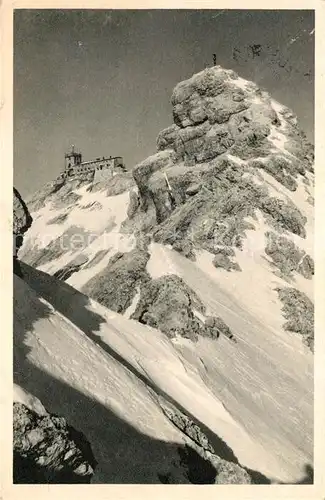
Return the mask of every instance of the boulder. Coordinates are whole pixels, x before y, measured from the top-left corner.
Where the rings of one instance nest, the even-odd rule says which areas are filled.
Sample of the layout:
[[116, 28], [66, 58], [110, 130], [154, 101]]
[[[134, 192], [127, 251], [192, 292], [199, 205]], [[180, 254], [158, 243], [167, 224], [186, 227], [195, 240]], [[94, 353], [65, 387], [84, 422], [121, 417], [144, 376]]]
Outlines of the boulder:
[[68, 425], [65, 419], [48, 413], [40, 415], [20, 402], [14, 402], [13, 409], [13, 444], [14, 456], [13, 467], [14, 483], [47, 483], [90, 483], [95, 468], [97, 464], [89, 444], [84, 435]]

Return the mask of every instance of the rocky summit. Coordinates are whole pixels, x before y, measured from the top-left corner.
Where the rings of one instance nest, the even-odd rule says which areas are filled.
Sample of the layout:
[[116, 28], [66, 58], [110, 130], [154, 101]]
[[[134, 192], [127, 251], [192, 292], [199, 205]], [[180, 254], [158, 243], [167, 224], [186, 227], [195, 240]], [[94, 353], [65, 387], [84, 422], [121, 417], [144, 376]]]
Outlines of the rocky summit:
[[[158, 134], [155, 153], [126, 172], [120, 172], [99, 182], [84, 177], [56, 178], [26, 201], [33, 223], [20, 204], [15, 220], [27, 231], [18, 255], [21, 270], [16, 283], [17, 297], [24, 297], [24, 304], [16, 302], [17, 383], [44, 402], [51, 412], [57, 412], [88, 438], [98, 463], [92, 482], [302, 483], [313, 462], [313, 347], [314, 337], [313, 282], [314, 269], [313, 252], [313, 147], [307, 140], [293, 112], [273, 99], [265, 90], [229, 71], [215, 65], [176, 85], [171, 98], [173, 124]], [[46, 394], [39, 372], [50, 373], [51, 395]], [[19, 342], [26, 336], [30, 352], [27, 360]], [[73, 407], [73, 393], [82, 394], [79, 410]], [[85, 421], [78, 413], [82, 409], [89, 413]], [[72, 397], [67, 405], [67, 387], [71, 387]], [[24, 366], [32, 376], [24, 378]], [[193, 432], [208, 445], [193, 438]], [[26, 296], [34, 308], [26, 307]], [[113, 429], [122, 436], [116, 441]]]

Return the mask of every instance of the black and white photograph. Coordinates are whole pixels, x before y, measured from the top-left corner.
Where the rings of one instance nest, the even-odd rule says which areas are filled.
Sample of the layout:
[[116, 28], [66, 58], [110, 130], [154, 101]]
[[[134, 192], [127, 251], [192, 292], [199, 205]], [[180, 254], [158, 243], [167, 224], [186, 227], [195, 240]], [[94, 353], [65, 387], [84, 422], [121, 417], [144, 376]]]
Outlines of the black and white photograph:
[[314, 166], [315, 10], [197, 9], [63, 9], [53, 8], [15, 8], [13, 16], [13, 355], [12, 484], [175, 485], [314, 485]]

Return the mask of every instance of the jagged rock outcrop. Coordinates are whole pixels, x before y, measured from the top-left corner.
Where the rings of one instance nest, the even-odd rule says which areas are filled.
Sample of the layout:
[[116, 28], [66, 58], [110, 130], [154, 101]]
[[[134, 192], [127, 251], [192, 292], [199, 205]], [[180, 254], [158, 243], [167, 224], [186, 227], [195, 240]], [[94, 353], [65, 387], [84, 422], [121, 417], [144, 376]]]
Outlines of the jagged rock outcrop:
[[95, 468], [97, 463], [93, 455], [90, 445], [83, 435], [68, 425], [64, 418], [49, 414], [40, 415], [28, 408], [20, 402], [14, 402], [13, 409], [13, 440], [14, 460], [13, 465], [14, 483], [90, 483]]
[[204, 329], [203, 323], [194, 314], [195, 309], [204, 314], [204, 306], [193, 291], [188, 288], [182, 279], [177, 276], [170, 275], [148, 282], [141, 287], [141, 297], [132, 318], [137, 320], [154, 328], [158, 328], [172, 338], [176, 333], [184, 337], [188, 337], [195, 340]]
[[39, 210], [45, 206], [55, 194], [65, 186], [65, 182], [64, 178], [59, 180], [55, 180], [48, 183], [40, 189], [35, 192], [32, 196], [30, 196], [27, 202], [29, 207], [30, 211], [35, 212]]
[[138, 246], [128, 253], [117, 252], [110, 260], [107, 266], [97, 275], [92, 279], [82, 288], [82, 292], [96, 300], [103, 305], [111, 309], [120, 313], [124, 313], [131, 304], [136, 294], [136, 288], [144, 281], [149, 279], [146, 269], [146, 266], [150, 256], [147, 250]]
[[290, 135], [291, 141], [286, 147], [288, 151], [307, 161], [305, 167], [310, 167], [312, 152], [308, 145], [304, 135], [298, 129], [296, 119], [288, 108], [276, 109], [269, 95], [254, 84], [241, 79], [236, 73], [217, 66], [205, 70], [182, 82], [175, 87], [172, 98], [174, 126], [160, 133], [157, 141], [159, 150], [172, 149], [176, 152], [177, 157], [186, 161], [204, 162], [226, 152], [244, 159], [261, 156], [266, 157], [273, 148], [274, 144], [268, 140], [277, 131], [281, 133], [283, 125], [282, 120], [286, 120], [286, 133]]
[[18, 260], [18, 252], [23, 243], [23, 236], [28, 230], [31, 226], [32, 222], [32, 217], [26, 205], [17, 189], [14, 188], [13, 191], [13, 263], [14, 271], [18, 276], [21, 273]]
[[[198, 425], [193, 422], [190, 418], [179, 410], [164, 402], [160, 398], [160, 405], [164, 413], [168, 418], [188, 439], [188, 443], [187, 447], [178, 449], [182, 460], [186, 466], [189, 479], [192, 483], [197, 484], [250, 484], [254, 483], [249, 473], [235, 461], [237, 457], [233, 456], [233, 461], [222, 459], [216, 452], [207, 437]], [[202, 461], [197, 459], [197, 453], [201, 457]], [[227, 452], [231, 455], [231, 449]]]
[[91, 185], [91, 192], [101, 191], [105, 188], [107, 196], [115, 196], [120, 194], [127, 190], [132, 188], [135, 184], [133, 177], [131, 172], [123, 172], [121, 173], [115, 173], [115, 175], [105, 181], [98, 182]]
[[76, 272], [77, 272], [88, 263], [88, 258], [80, 254], [72, 261], [67, 265], [60, 269], [54, 273], [54, 276], [60, 279], [61, 280], [66, 281], [70, 277]]
[[274, 265], [276, 267], [280, 270], [282, 276], [287, 277], [291, 277], [293, 272], [297, 272], [307, 279], [311, 279], [314, 273], [314, 261], [306, 252], [298, 248], [294, 243], [294, 242], [283, 236], [279, 236], [272, 232], [267, 232], [265, 235], [267, 239], [267, 244], [265, 250], [266, 254], [271, 258]]
[[252, 83], [241, 79], [233, 72], [214, 66], [177, 85], [172, 96], [174, 124], [160, 133], [157, 139], [158, 152], [135, 167], [133, 174], [139, 190], [140, 202], [132, 205], [132, 217], [135, 227], [144, 212], [151, 213], [151, 228], [155, 241], [171, 245], [190, 259], [194, 259], [194, 247], [206, 249], [216, 255], [215, 265], [231, 271], [240, 271], [238, 264], [216, 246], [239, 249], [246, 230], [255, 228], [245, 219], [249, 216], [254, 217], [257, 209], [261, 211], [269, 224], [280, 232], [296, 234], [304, 238], [306, 218], [290, 200], [275, 196], [268, 188], [263, 176], [265, 172], [290, 191], [296, 191], [298, 178], [306, 180], [306, 172], [312, 171], [313, 149], [298, 126], [296, 119], [290, 111], [276, 102], [265, 92]]
[[234, 341], [234, 337], [229, 328], [221, 318], [213, 317], [205, 317], [206, 309], [202, 302], [193, 290], [187, 286], [183, 279], [175, 275], [169, 275], [153, 280], [147, 280], [142, 284], [141, 289], [140, 299], [131, 318], [160, 330], [165, 333], [168, 337], [173, 338], [177, 335], [196, 341], [201, 336], [217, 339], [221, 333]]
[[276, 288], [283, 306], [282, 310], [284, 317], [287, 321], [285, 322], [284, 327], [286, 330], [300, 334], [303, 338], [303, 340], [313, 353], [314, 349], [314, 307], [313, 303], [306, 294], [297, 289], [289, 287], [284, 288]]
[[32, 223], [32, 218], [26, 205], [22, 198], [17, 189], [13, 188], [13, 230], [14, 234], [19, 235], [23, 235], [30, 227]]

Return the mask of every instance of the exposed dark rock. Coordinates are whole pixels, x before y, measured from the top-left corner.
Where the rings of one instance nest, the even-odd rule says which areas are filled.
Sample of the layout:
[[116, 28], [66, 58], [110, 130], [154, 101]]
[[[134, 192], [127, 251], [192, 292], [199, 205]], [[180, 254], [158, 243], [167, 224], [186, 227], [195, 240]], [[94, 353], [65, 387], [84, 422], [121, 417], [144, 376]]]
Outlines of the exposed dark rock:
[[311, 279], [314, 273], [314, 263], [312, 258], [304, 251], [298, 248], [294, 243], [294, 242], [283, 236], [278, 235], [272, 232], [267, 232], [265, 235], [267, 239], [267, 243], [265, 251], [268, 256], [272, 258], [273, 263], [281, 272], [284, 277], [290, 277], [294, 271], [295, 272], [299, 273], [308, 279]]
[[60, 209], [64, 208], [69, 207], [76, 204], [81, 198], [81, 196], [77, 194], [73, 191], [71, 190], [71, 186], [67, 183], [60, 191], [60, 196], [58, 197], [53, 197], [52, 201], [52, 205], [53, 209]]
[[303, 336], [304, 342], [308, 345], [313, 353], [314, 347], [314, 306], [311, 300], [302, 292], [294, 288], [277, 288], [276, 290], [283, 305], [282, 311], [285, 318], [287, 320], [283, 327], [287, 330], [298, 333]]
[[91, 279], [82, 287], [81, 291], [108, 308], [117, 312], [122, 313], [131, 305], [132, 301], [136, 294], [136, 288], [145, 280], [149, 279], [146, 270], [146, 266], [150, 256], [146, 250], [137, 247], [126, 253], [117, 252], [110, 260], [105, 269]]
[[170, 150], [166, 150], [158, 153], [148, 158], [141, 163], [134, 167], [132, 173], [139, 190], [141, 197], [141, 201], [142, 209], [146, 210], [150, 201], [150, 194], [147, 185], [149, 177], [155, 172], [165, 167], [170, 166], [174, 163], [175, 156], [174, 151]]
[[228, 256], [221, 253], [216, 253], [214, 258], [213, 261], [213, 265], [217, 268], [222, 268], [228, 271], [241, 271], [241, 269], [238, 263], [236, 262], [232, 262], [230, 258]]
[[[239, 247], [248, 227], [243, 220], [247, 215], [254, 217], [257, 208], [263, 211], [275, 226], [305, 237], [305, 218], [294, 205], [270, 196], [266, 187], [256, 185], [253, 178], [262, 168], [291, 191], [296, 189], [298, 176], [304, 176], [312, 158], [312, 146], [307, 144], [292, 113], [283, 107], [280, 114], [274, 108], [270, 96], [252, 83], [237, 86], [238, 75], [218, 67], [212, 67], [175, 86], [172, 98], [174, 125], [159, 133], [157, 140], [158, 152], [134, 168], [134, 178], [139, 188], [140, 208], [154, 211], [157, 227], [152, 229], [155, 241], [171, 244], [177, 248], [182, 248], [182, 240], [192, 241], [194, 245], [214, 253], [215, 235], [225, 237], [225, 231], [220, 230], [220, 225], [228, 227], [223, 245]], [[269, 136], [282, 126], [282, 120], [286, 120], [286, 141], [283, 146], [295, 156], [284, 157], [283, 151], [277, 151]], [[225, 154], [236, 156], [238, 161], [249, 160], [247, 164], [231, 161]], [[212, 221], [206, 234], [204, 217]], [[264, 162], [255, 158], [265, 157]], [[186, 166], [186, 175], [181, 165]], [[192, 258], [192, 251], [187, 254]]]
[[195, 261], [196, 259], [194, 251], [194, 246], [192, 241], [188, 239], [184, 239], [176, 240], [173, 244], [173, 249], [186, 257], [191, 260]]
[[246, 179], [242, 179], [243, 171], [229, 161], [220, 161], [211, 166], [211, 171], [203, 173], [203, 179], [202, 188], [197, 194], [175, 209], [169, 217], [153, 230], [153, 237], [155, 241], [172, 245], [177, 249], [183, 247], [183, 241], [190, 241], [191, 249], [202, 248], [216, 254], [220, 252], [220, 245], [230, 247], [230, 246], [241, 247], [241, 240], [245, 235], [246, 229], [254, 229], [254, 227], [244, 219], [249, 215], [254, 216], [255, 211], [261, 204], [262, 197], [268, 195], [260, 187]]
[[57, 180], [48, 183], [26, 200], [30, 211], [36, 212], [42, 208], [48, 203], [51, 198], [51, 196], [56, 194], [65, 184], [65, 179]]
[[297, 188], [297, 183], [294, 177], [298, 174], [298, 169], [296, 169], [296, 174], [293, 175], [286, 173], [291, 162], [275, 155], [271, 155], [263, 161], [255, 160], [251, 160], [250, 166], [259, 168], [264, 170], [275, 178], [279, 182], [291, 191], [295, 191]]
[[141, 294], [140, 299], [132, 318], [137, 320], [154, 328], [158, 328], [172, 338], [176, 333], [196, 341], [201, 330], [203, 331], [204, 327], [194, 315], [193, 309], [203, 312], [204, 306], [194, 292], [186, 285], [182, 279], [174, 275], [170, 275], [145, 283], [141, 288]]
[[84, 266], [87, 262], [88, 261], [88, 257], [82, 254], [80, 254], [74, 259], [66, 265], [61, 269], [58, 270], [52, 275], [64, 281], [68, 280], [73, 274], [77, 272], [82, 268], [84, 268]]
[[133, 217], [140, 205], [140, 199], [138, 195], [138, 193], [133, 190], [131, 190], [129, 194], [130, 201], [129, 204], [127, 212], [128, 218], [130, 219]]
[[233, 334], [228, 326], [220, 317], [207, 317], [204, 324], [205, 328], [206, 335], [211, 338], [217, 338], [221, 335], [220, 334], [224, 335], [234, 342], [236, 343], [237, 342]]
[[67, 424], [64, 418], [48, 414], [42, 416], [27, 408], [24, 404], [15, 402], [13, 406], [13, 437], [14, 459], [13, 463], [14, 483], [36, 483], [40, 484], [61, 483], [90, 483], [95, 468], [97, 464], [92, 452], [90, 445], [83, 435]]
[[[186, 445], [183, 447], [179, 447], [179, 453], [181, 462], [187, 471], [187, 476], [191, 484], [215, 484], [217, 472], [216, 473], [216, 468], [212, 465], [211, 461], [205, 458], [206, 453], [196, 446], [192, 444], [192, 446]], [[227, 484], [226, 480], [224, 484]]]
[[80, 209], [85, 210], [94, 210], [98, 211], [102, 209], [102, 204], [97, 201], [92, 201], [85, 205], [80, 205]]
[[207, 437], [202, 431], [198, 425], [194, 423], [191, 419], [179, 410], [171, 407], [171, 404], [164, 404], [160, 398], [160, 405], [164, 413], [172, 423], [188, 437], [197, 445], [201, 447], [204, 451], [208, 451], [214, 454], [214, 450]]
[[[271, 100], [266, 92], [261, 92], [253, 83], [248, 83], [245, 89], [239, 88], [236, 84], [237, 79], [231, 71], [226, 71], [219, 67], [208, 69], [177, 85], [172, 95], [173, 115], [175, 124], [160, 133], [157, 140], [158, 150], [173, 148], [178, 156], [188, 162], [193, 156], [196, 162], [205, 161], [219, 155], [228, 150], [231, 154], [235, 154], [244, 159], [261, 156], [266, 156], [271, 152], [272, 144], [267, 139], [271, 132], [271, 126], [280, 127], [281, 122], [277, 113], [272, 106]], [[301, 145], [301, 135], [294, 120], [290, 120], [289, 114], [287, 118], [291, 141]], [[301, 151], [300, 157], [308, 162], [306, 153]], [[305, 144], [299, 149], [311, 150], [310, 145]], [[192, 128], [190, 135], [186, 132]]]
[[203, 186], [199, 183], [192, 185], [186, 189], [186, 194], [190, 196], [192, 196], [198, 193], [202, 187]]
[[306, 278], [309, 279], [314, 275], [314, 260], [308, 254], [304, 253], [304, 254], [298, 265], [297, 271]]
[[[269, 155], [271, 151], [271, 145], [268, 140], [268, 137], [270, 133], [270, 128], [268, 125], [257, 122], [245, 120], [245, 115], [241, 116], [238, 116], [236, 125], [241, 131], [236, 141], [235, 140], [229, 152], [234, 155], [244, 160], [248, 160], [255, 157], [264, 157]], [[247, 123], [250, 125], [247, 127]]]
[[157, 141], [157, 147], [158, 151], [168, 149], [170, 149], [173, 144], [174, 144], [179, 127], [175, 124], [165, 129], [158, 134]]
[[155, 328], [157, 328], [163, 332], [169, 337], [173, 337], [177, 334], [194, 341], [198, 340], [199, 336], [217, 339], [221, 333], [232, 339], [233, 336], [230, 330], [221, 318], [215, 317], [209, 318], [204, 322], [195, 315], [195, 312], [205, 315], [205, 307], [199, 298], [192, 289], [188, 287], [184, 281], [179, 277], [175, 275], [168, 275], [151, 281], [144, 282], [141, 287], [140, 299], [137, 305], [136, 309], [131, 318]]
[[48, 225], [57, 224], [61, 224], [66, 221], [69, 215], [67, 212], [58, 215], [48, 221]]
[[95, 266], [97, 264], [106, 256], [110, 249], [111, 248], [106, 248], [102, 250], [98, 250], [95, 254], [88, 262], [83, 265], [83, 269], [88, 269]]
[[270, 223], [277, 229], [285, 229], [304, 238], [306, 237], [305, 225], [307, 221], [307, 219], [296, 206], [281, 199], [270, 197], [265, 197], [261, 202], [261, 207], [265, 214], [270, 216], [269, 219]]
[[33, 220], [25, 203], [17, 190], [13, 187], [13, 224], [14, 246], [14, 255], [16, 255], [23, 242], [23, 236], [28, 230], [31, 226]]
[[55, 209], [69, 207], [81, 198], [73, 191], [88, 185], [91, 187], [91, 183], [93, 178], [93, 173], [67, 180], [63, 178], [59, 178], [46, 184], [34, 194], [26, 199], [27, 206], [31, 212], [36, 212], [45, 206], [53, 202]]
[[25, 233], [30, 227], [32, 223], [32, 218], [26, 205], [19, 193], [17, 189], [13, 188], [13, 233], [18, 234]]

